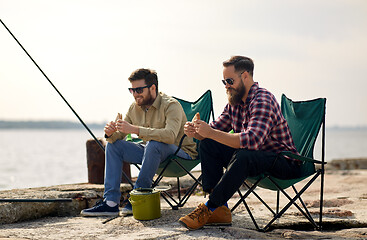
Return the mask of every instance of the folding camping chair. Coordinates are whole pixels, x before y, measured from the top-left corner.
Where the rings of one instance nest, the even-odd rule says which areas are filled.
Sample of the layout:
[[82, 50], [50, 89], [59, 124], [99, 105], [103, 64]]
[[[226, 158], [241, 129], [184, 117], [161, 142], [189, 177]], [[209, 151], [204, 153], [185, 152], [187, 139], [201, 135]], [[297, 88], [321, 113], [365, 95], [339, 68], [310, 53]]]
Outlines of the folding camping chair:
[[[266, 173], [253, 178], [248, 178], [247, 181], [254, 185], [250, 186], [246, 182], [244, 183], [248, 189], [244, 195], [238, 190], [241, 199], [237, 202], [231, 210], [233, 212], [242, 201], [257, 230], [262, 231], [267, 231], [273, 222], [278, 219], [293, 205], [306, 217], [315, 229], [321, 230], [322, 220], [323, 196], [324, 174], [324, 165], [326, 164], [324, 160], [325, 150], [325, 113], [326, 99], [322, 98], [306, 101], [292, 101], [283, 94], [281, 101], [281, 110], [288, 123], [296, 148], [300, 155], [297, 155], [290, 152], [283, 152], [280, 154], [302, 161], [302, 177], [295, 179], [284, 180], [273, 177]], [[319, 176], [321, 178], [320, 195], [320, 205], [319, 222], [316, 223], [307, 208], [301, 196], [307, 189]], [[257, 223], [245, 200], [251, 193], [255, 195], [274, 216], [263, 228], [259, 228]], [[267, 189], [277, 191], [277, 202], [275, 211], [254, 191], [257, 186]], [[313, 160], [313, 152], [316, 139], [320, 130], [322, 125], [322, 135], [321, 144], [322, 152], [321, 161]], [[279, 212], [279, 207], [280, 191], [289, 201]], [[311, 176], [311, 178], [304, 186], [298, 192], [293, 185]], [[292, 198], [284, 190], [291, 186], [295, 194]], [[304, 210], [296, 203], [298, 199]], [[316, 171], [315, 164], [320, 166]]]
[[[198, 165], [201, 161], [199, 157], [196, 159], [186, 159], [178, 157], [177, 154], [179, 150], [186, 135], [181, 138], [177, 151], [160, 164], [158, 169], [155, 173], [158, 175], [154, 181], [153, 180], [152, 188], [157, 187], [161, 181], [165, 177], [177, 177], [177, 196], [172, 195], [168, 190], [166, 191], [162, 190], [161, 195], [165, 200], [172, 208], [172, 209], [176, 210], [180, 207], [183, 207], [198, 185], [201, 185], [201, 174], [197, 179], [193, 174], [189, 172]], [[183, 108], [186, 115], [188, 121], [191, 121], [195, 114], [198, 112], [200, 113], [200, 119], [208, 123], [211, 116], [214, 121], [214, 116], [212, 95], [210, 90], [207, 90], [197, 101], [191, 102], [175, 97], [174, 98], [178, 100]], [[181, 194], [180, 177], [187, 176], [185, 175], [189, 175], [194, 181], [193, 185], [187, 189], [186, 193], [182, 198]], [[194, 139], [197, 145], [197, 150], [200, 143], [200, 140]], [[140, 170], [139, 166], [135, 164], [134, 165]]]

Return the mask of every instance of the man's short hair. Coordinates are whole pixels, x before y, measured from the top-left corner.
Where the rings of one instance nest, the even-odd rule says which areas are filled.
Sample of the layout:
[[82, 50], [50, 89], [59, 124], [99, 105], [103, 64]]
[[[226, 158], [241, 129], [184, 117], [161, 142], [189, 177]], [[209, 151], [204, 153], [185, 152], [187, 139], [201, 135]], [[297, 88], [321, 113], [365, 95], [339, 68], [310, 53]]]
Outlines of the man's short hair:
[[232, 56], [230, 59], [223, 62], [223, 66], [226, 67], [230, 66], [234, 66], [235, 72], [241, 72], [245, 71], [249, 72], [250, 75], [253, 76], [254, 68], [254, 64], [252, 59], [247, 57], [241, 56]]
[[158, 79], [157, 74], [154, 70], [142, 68], [140, 69], [138, 69], [133, 72], [128, 79], [131, 82], [138, 80], [144, 79], [147, 86], [152, 84], [156, 85], [156, 93], [158, 93]]

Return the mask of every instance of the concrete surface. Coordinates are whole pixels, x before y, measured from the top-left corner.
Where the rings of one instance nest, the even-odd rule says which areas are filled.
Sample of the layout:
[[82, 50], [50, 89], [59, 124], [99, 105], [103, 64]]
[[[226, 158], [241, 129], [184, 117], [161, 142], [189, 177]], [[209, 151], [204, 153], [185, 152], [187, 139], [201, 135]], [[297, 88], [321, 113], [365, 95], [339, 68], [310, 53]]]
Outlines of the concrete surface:
[[[105, 218], [84, 218], [79, 216], [80, 210], [93, 205], [103, 194], [103, 185], [83, 184], [74, 184], [49, 187], [0, 191], [0, 198], [32, 198], [41, 199], [71, 198], [73, 202], [41, 203], [0, 203], [0, 239], [243, 239], [247, 238], [256, 239], [277, 239], [281, 238], [302, 239], [367, 239], [367, 170], [329, 170], [325, 176], [325, 188], [323, 217], [324, 223], [323, 231], [315, 231], [294, 206], [276, 223], [271, 231], [264, 233], [256, 231], [252, 222], [243, 205], [239, 206], [233, 213], [233, 225], [228, 227], [208, 227], [195, 231], [189, 231], [180, 225], [176, 220], [190, 212], [201, 202], [207, 201], [200, 191], [188, 201], [186, 205], [178, 210], [173, 210], [161, 199], [162, 218], [149, 221], [139, 221], [130, 216], [113, 219]], [[313, 215], [318, 219], [319, 193], [319, 181], [306, 191], [303, 199]], [[271, 218], [270, 214], [254, 196], [250, 195], [247, 201], [259, 224], [265, 223], [265, 220]], [[255, 191], [275, 207], [275, 192], [259, 189]], [[229, 202], [229, 206], [233, 206], [238, 199], [236, 194]], [[121, 189], [125, 193], [131, 188], [127, 185], [121, 183]], [[281, 198], [281, 204], [285, 204], [284, 198]], [[183, 184], [188, 184], [190, 180], [186, 180]], [[165, 184], [173, 184], [171, 181]]]

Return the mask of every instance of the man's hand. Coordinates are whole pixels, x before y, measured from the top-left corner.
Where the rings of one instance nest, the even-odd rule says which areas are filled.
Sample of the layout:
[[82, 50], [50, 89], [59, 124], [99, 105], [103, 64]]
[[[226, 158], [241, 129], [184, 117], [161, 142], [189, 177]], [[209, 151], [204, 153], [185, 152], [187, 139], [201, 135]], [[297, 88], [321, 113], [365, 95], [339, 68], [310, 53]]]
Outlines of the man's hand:
[[184, 133], [189, 137], [195, 137], [196, 131], [194, 125], [194, 123], [190, 122], [186, 122], [184, 126]]
[[116, 130], [117, 132], [117, 128], [115, 126], [115, 122], [111, 121], [112, 122], [107, 123], [105, 127], [104, 126], [104, 131], [107, 136], [110, 137]]
[[119, 119], [116, 122], [116, 126], [117, 130], [123, 133], [128, 134], [130, 133], [139, 134], [139, 128], [136, 126], [131, 124], [126, 121]]
[[201, 137], [206, 138], [210, 138], [210, 136], [214, 130], [213, 129], [211, 126], [204, 121], [200, 120], [195, 120], [194, 122], [195, 132], [201, 136]]

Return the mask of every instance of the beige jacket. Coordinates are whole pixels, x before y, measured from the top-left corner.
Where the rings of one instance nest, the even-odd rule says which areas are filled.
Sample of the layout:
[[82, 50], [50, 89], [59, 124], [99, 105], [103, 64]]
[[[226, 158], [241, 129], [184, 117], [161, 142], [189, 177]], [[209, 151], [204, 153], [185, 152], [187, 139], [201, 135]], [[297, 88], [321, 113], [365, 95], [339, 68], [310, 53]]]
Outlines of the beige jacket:
[[[161, 92], [160, 92], [151, 107], [147, 111], [134, 103], [130, 107], [124, 119], [126, 121], [134, 125], [139, 126], [139, 136], [144, 142], [152, 140], [169, 144], [174, 144], [178, 146], [181, 139], [184, 134], [184, 124], [186, 123], [187, 119], [181, 104], [175, 99]], [[197, 157], [196, 145], [192, 138], [186, 136], [182, 144], [182, 149], [194, 159]], [[126, 134], [120, 132], [116, 132], [106, 139], [110, 144], [117, 140], [124, 139]]]

